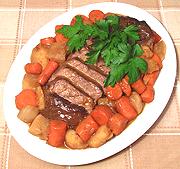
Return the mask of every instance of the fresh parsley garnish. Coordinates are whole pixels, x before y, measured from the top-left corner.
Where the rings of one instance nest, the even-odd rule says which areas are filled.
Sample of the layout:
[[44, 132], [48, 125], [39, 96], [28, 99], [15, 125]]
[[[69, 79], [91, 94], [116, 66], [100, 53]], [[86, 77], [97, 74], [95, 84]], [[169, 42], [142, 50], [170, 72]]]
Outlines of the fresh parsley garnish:
[[90, 50], [87, 54], [88, 58], [85, 64], [95, 64], [100, 56], [104, 59], [105, 65], [111, 68], [110, 72], [104, 83], [105, 87], [111, 85], [109, 86], [113, 86], [119, 81], [127, 74], [129, 78], [129, 83], [133, 83], [139, 78], [141, 74], [146, 72], [147, 68], [147, 64], [145, 60], [139, 57], [143, 54], [143, 50], [137, 42], [140, 38], [138, 34], [138, 27], [135, 25], [130, 25], [121, 30], [120, 23], [121, 17], [115, 15], [111, 15], [102, 20], [96, 21], [96, 23], [92, 25], [83, 24], [82, 18], [80, 16], [76, 16], [76, 23], [72, 26], [66, 25], [61, 29], [56, 31], [62, 34], [70, 40], [67, 43], [70, 52], [77, 51], [84, 47], [87, 39], [93, 38], [93, 43]]

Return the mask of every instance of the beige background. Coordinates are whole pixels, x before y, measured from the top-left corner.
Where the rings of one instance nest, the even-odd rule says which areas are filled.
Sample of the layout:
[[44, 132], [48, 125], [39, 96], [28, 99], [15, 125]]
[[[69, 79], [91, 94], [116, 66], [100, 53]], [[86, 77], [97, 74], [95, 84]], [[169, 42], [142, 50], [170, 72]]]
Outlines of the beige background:
[[[66, 11], [79, 6], [97, 2], [105, 2], [102, 0], [84, 0], [86, 1], [78, 0], [0, 0], [0, 22], [1, 20], [0, 29], [0, 169], [57, 169], [69, 168], [78, 169], [90, 169], [94, 168], [113, 169], [180, 169], [180, 88], [179, 69], [178, 67], [176, 80], [172, 96], [167, 106], [161, 116], [151, 129], [144, 134], [138, 141], [121, 152], [105, 160], [90, 165], [80, 166], [57, 166], [40, 160], [30, 155], [20, 147], [10, 134], [3, 117], [2, 100], [3, 87], [9, 69], [18, 52], [30, 37], [43, 25], [55, 17]], [[119, 0], [118, 2], [125, 2], [145, 9], [163, 23], [173, 39], [177, 53], [177, 62], [179, 65], [180, 49], [180, 0]], [[109, 1], [117, 2], [117, 1], [110, 0]]]

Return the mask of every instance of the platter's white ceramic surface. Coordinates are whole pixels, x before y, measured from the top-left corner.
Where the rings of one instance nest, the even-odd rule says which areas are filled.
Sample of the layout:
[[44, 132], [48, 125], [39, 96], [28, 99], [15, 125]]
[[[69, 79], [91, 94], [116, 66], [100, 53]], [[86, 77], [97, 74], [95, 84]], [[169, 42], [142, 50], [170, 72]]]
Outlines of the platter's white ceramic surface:
[[[51, 163], [62, 165], [79, 165], [86, 164], [98, 161], [108, 157], [122, 150], [131, 144], [144, 134], [153, 124], [161, 114], [167, 103], [171, 95], [174, 84], [176, 73], [176, 56], [174, 47], [170, 36], [160, 22], [147, 12], [139, 8], [127, 4], [119, 3], [101, 3], [97, 4], [94, 4], [74, 9], [59, 16], [48, 23], [44, 26], [34, 35], [31, 38], [18, 54], [9, 72], [6, 83], [5, 82], [3, 103], [5, 118], [11, 133], [18, 143], [29, 153], [38, 158]], [[167, 45], [167, 50], [162, 70], [155, 85], [155, 98], [153, 102], [145, 106], [144, 110], [130, 126], [122, 133], [101, 147], [82, 150], [71, 150], [55, 148], [50, 146], [43, 141], [28, 133], [28, 126], [17, 118], [18, 111], [15, 105], [15, 97], [21, 90], [21, 85], [24, 73], [24, 65], [29, 62], [32, 49], [38, 44], [40, 39], [46, 37], [53, 36], [55, 35], [54, 30], [56, 24], [69, 24], [71, 20], [75, 15], [80, 14], [88, 15], [89, 12], [94, 9], [101, 9], [104, 13], [111, 12], [130, 16], [141, 20], [145, 20], [150, 26], [154, 30], [160, 35]]]

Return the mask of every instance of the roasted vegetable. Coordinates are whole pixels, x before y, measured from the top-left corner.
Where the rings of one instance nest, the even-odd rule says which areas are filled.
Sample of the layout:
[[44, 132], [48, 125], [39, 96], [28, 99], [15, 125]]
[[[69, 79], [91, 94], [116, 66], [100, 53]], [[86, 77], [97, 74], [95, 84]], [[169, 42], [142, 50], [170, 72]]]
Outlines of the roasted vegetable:
[[26, 123], [31, 123], [35, 118], [38, 114], [39, 112], [38, 108], [30, 105], [27, 105], [27, 106], [21, 109], [17, 116], [18, 118]]
[[34, 63], [38, 63], [42, 65], [43, 69], [45, 68], [48, 63], [49, 59], [47, 57], [48, 49], [39, 44], [39, 45], [35, 47], [32, 51], [31, 58], [31, 62]]
[[154, 45], [154, 51], [153, 52], [157, 54], [161, 59], [162, 60], [164, 60], [166, 52], [166, 45], [162, 39], [161, 41], [160, 41]]
[[100, 125], [104, 125], [108, 123], [108, 121], [111, 117], [113, 114], [113, 113], [110, 107], [106, 105], [97, 105], [93, 110], [91, 113], [91, 115], [96, 122]]
[[21, 110], [23, 108], [27, 106], [27, 105], [36, 106], [37, 106], [37, 103], [36, 94], [33, 90], [29, 89], [25, 89], [23, 90], [17, 95], [15, 99], [16, 107]]
[[130, 121], [136, 118], [137, 114], [136, 110], [134, 108], [130, 102], [129, 98], [127, 96], [123, 96], [118, 100], [116, 102], [116, 110]]
[[25, 74], [22, 82], [22, 89], [34, 89], [32, 90], [37, 89], [35, 88], [39, 86], [38, 80], [38, 76], [37, 75]]
[[110, 118], [110, 119], [108, 123], [108, 126], [112, 131], [114, 135], [118, 135], [127, 127], [128, 123], [128, 119], [121, 115], [122, 114], [116, 113]]
[[92, 135], [96, 132], [99, 126], [98, 125], [90, 115], [85, 118], [87, 119], [85, 119], [79, 123], [79, 124], [76, 129], [76, 131], [77, 133], [84, 142], [87, 142]]
[[88, 145], [88, 144], [83, 142], [83, 141], [78, 135], [75, 131], [75, 130], [70, 129], [68, 130], [67, 131], [65, 137], [65, 142], [68, 147], [74, 149], [82, 149], [87, 147]]
[[130, 99], [130, 103], [131, 103], [137, 112], [138, 114], [142, 112], [144, 105], [144, 104], [140, 95], [136, 92], [132, 92], [132, 93], [129, 98]]
[[66, 133], [67, 128], [67, 124], [64, 121], [60, 120], [51, 120], [49, 125], [48, 134], [48, 144], [50, 144], [52, 146], [56, 147], [60, 147], [64, 146], [65, 135]]
[[39, 137], [41, 139], [47, 140], [48, 132], [49, 120], [45, 118], [45, 117], [40, 114], [34, 119], [34, 120], [30, 126], [29, 131], [30, 133], [34, 135]]
[[26, 72], [26, 73], [31, 74], [36, 74], [34, 75], [39, 74], [40, 74], [42, 70], [42, 68], [41, 64], [37, 63], [27, 63], [24, 68]]
[[39, 110], [43, 110], [45, 107], [45, 103], [43, 90], [42, 90], [41, 86], [38, 86], [36, 89], [37, 98], [38, 106]]
[[92, 135], [88, 142], [89, 146], [92, 147], [99, 147], [105, 143], [106, 143], [106, 142], [109, 138], [111, 135], [112, 134], [110, 129], [105, 125], [102, 125], [102, 127], [101, 125], [93, 136]]
[[54, 43], [53, 43], [49, 46], [46, 57], [50, 60], [52, 60], [60, 64], [62, 64], [65, 60], [67, 50], [66, 47], [65, 43], [63, 43], [65, 44], [56, 42]]

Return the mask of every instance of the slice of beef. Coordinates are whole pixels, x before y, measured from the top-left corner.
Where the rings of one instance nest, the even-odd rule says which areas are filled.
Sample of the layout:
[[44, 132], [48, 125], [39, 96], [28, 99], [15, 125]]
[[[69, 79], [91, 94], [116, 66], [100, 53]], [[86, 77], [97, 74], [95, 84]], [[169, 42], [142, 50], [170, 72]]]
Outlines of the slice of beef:
[[110, 71], [110, 68], [106, 66], [102, 58], [101, 57], [95, 65], [106, 75], [108, 75]]
[[67, 100], [61, 97], [54, 93], [50, 93], [49, 91], [45, 89], [44, 91], [45, 101], [45, 109], [40, 111], [41, 114], [45, 117], [49, 119], [57, 120], [58, 119], [62, 120], [66, 122], [70, 128], [75, 128], [79, 123], [81, 121], [85, 118], [88, 114], [84, 107], [73, 104]]
[[[90, 48], [86, 47], [87, 48], [83, 48], [79, 51], [75, 52], [72, 54], [68, 56], [69, 61], [70, 60], [74, 58], [75, 60], [75, 58], [79, 58], [81, 61], [85, 62], [88, 58], [88, 56], [86, 54], [89, 52]], [[94, 65], [88, 65], [90, 66], [97, 70], [98, 71], [102, 73], [100, 74], [107, 75], [109, 73], [110, 69], [111, 68], [106, 67], [104, 62], [102, 58], [100, 56], [100, 58], [96, 64]]]
[[95, 70], [97, 69], [93, 66], [87, 65], [80, 60], [76, 58], [68, 60], [67, 60], [66, 64], [73, 68], [74, 70], [78, 71], [78, 73], [82, 74], [82, 75], [87, 77], [92, 81], [95, 83], [99, 84], [103, 89], [104, 87], [104, 81], [106, 78], [106, 76], [102, 74], [99, 70]]
[[81, 76], [75, 71], [70, 68], [66, 67], [63, 67], [61, 68], [57, 71], [56, 72], [55, 76], [57, 77], [59, 76], [67, 78], [67, 79], [72, 82], [75, 87], [79, 89], [86, 93], [92, 98], [96, 101], [95, 102], [101, 97], [103, 93], [101, 89], [93, 83], [90, 81], [89, 81], [82, 76]]
[[94, 106], [94, 102], [92, 98], [90, 97], [85, 93], [79, 90], [71, 83], [68, 80], [61, 77], [57, 77], [52, 81], [49, 83], [48, 83], [47, 87], [51, 93], [55, 93], [61, 97], [62, 97], [70, 102], [74, 104], [76, 104], [83, 107], [89, 112], [91, 112]]
[[74, 52], [74, 53], [69, 55], [68, 58], [68, 59], [79, 58], [83, 61], [86, 61], [88, 57], [88, 56], [85, 55], [89, 52], [89, 48], [85, 47], [83, 48], [79, 51]]
[[120, 19], [120, 26], [121, 28], [125, 28], [125, 27], [133, 24], [137, 26], [139, 29], [138, 34], [139, 32], [140, 38], [139, 43], [141, 44], [148, 45], [152, 45], [148, 43], [151, 43], [149, 42], [153, 43], [155, 41], [152, 38], [153, 32], [146, 22], [144, 21], [140, 21], [134, 18], [126, 16], [121, 16]]

